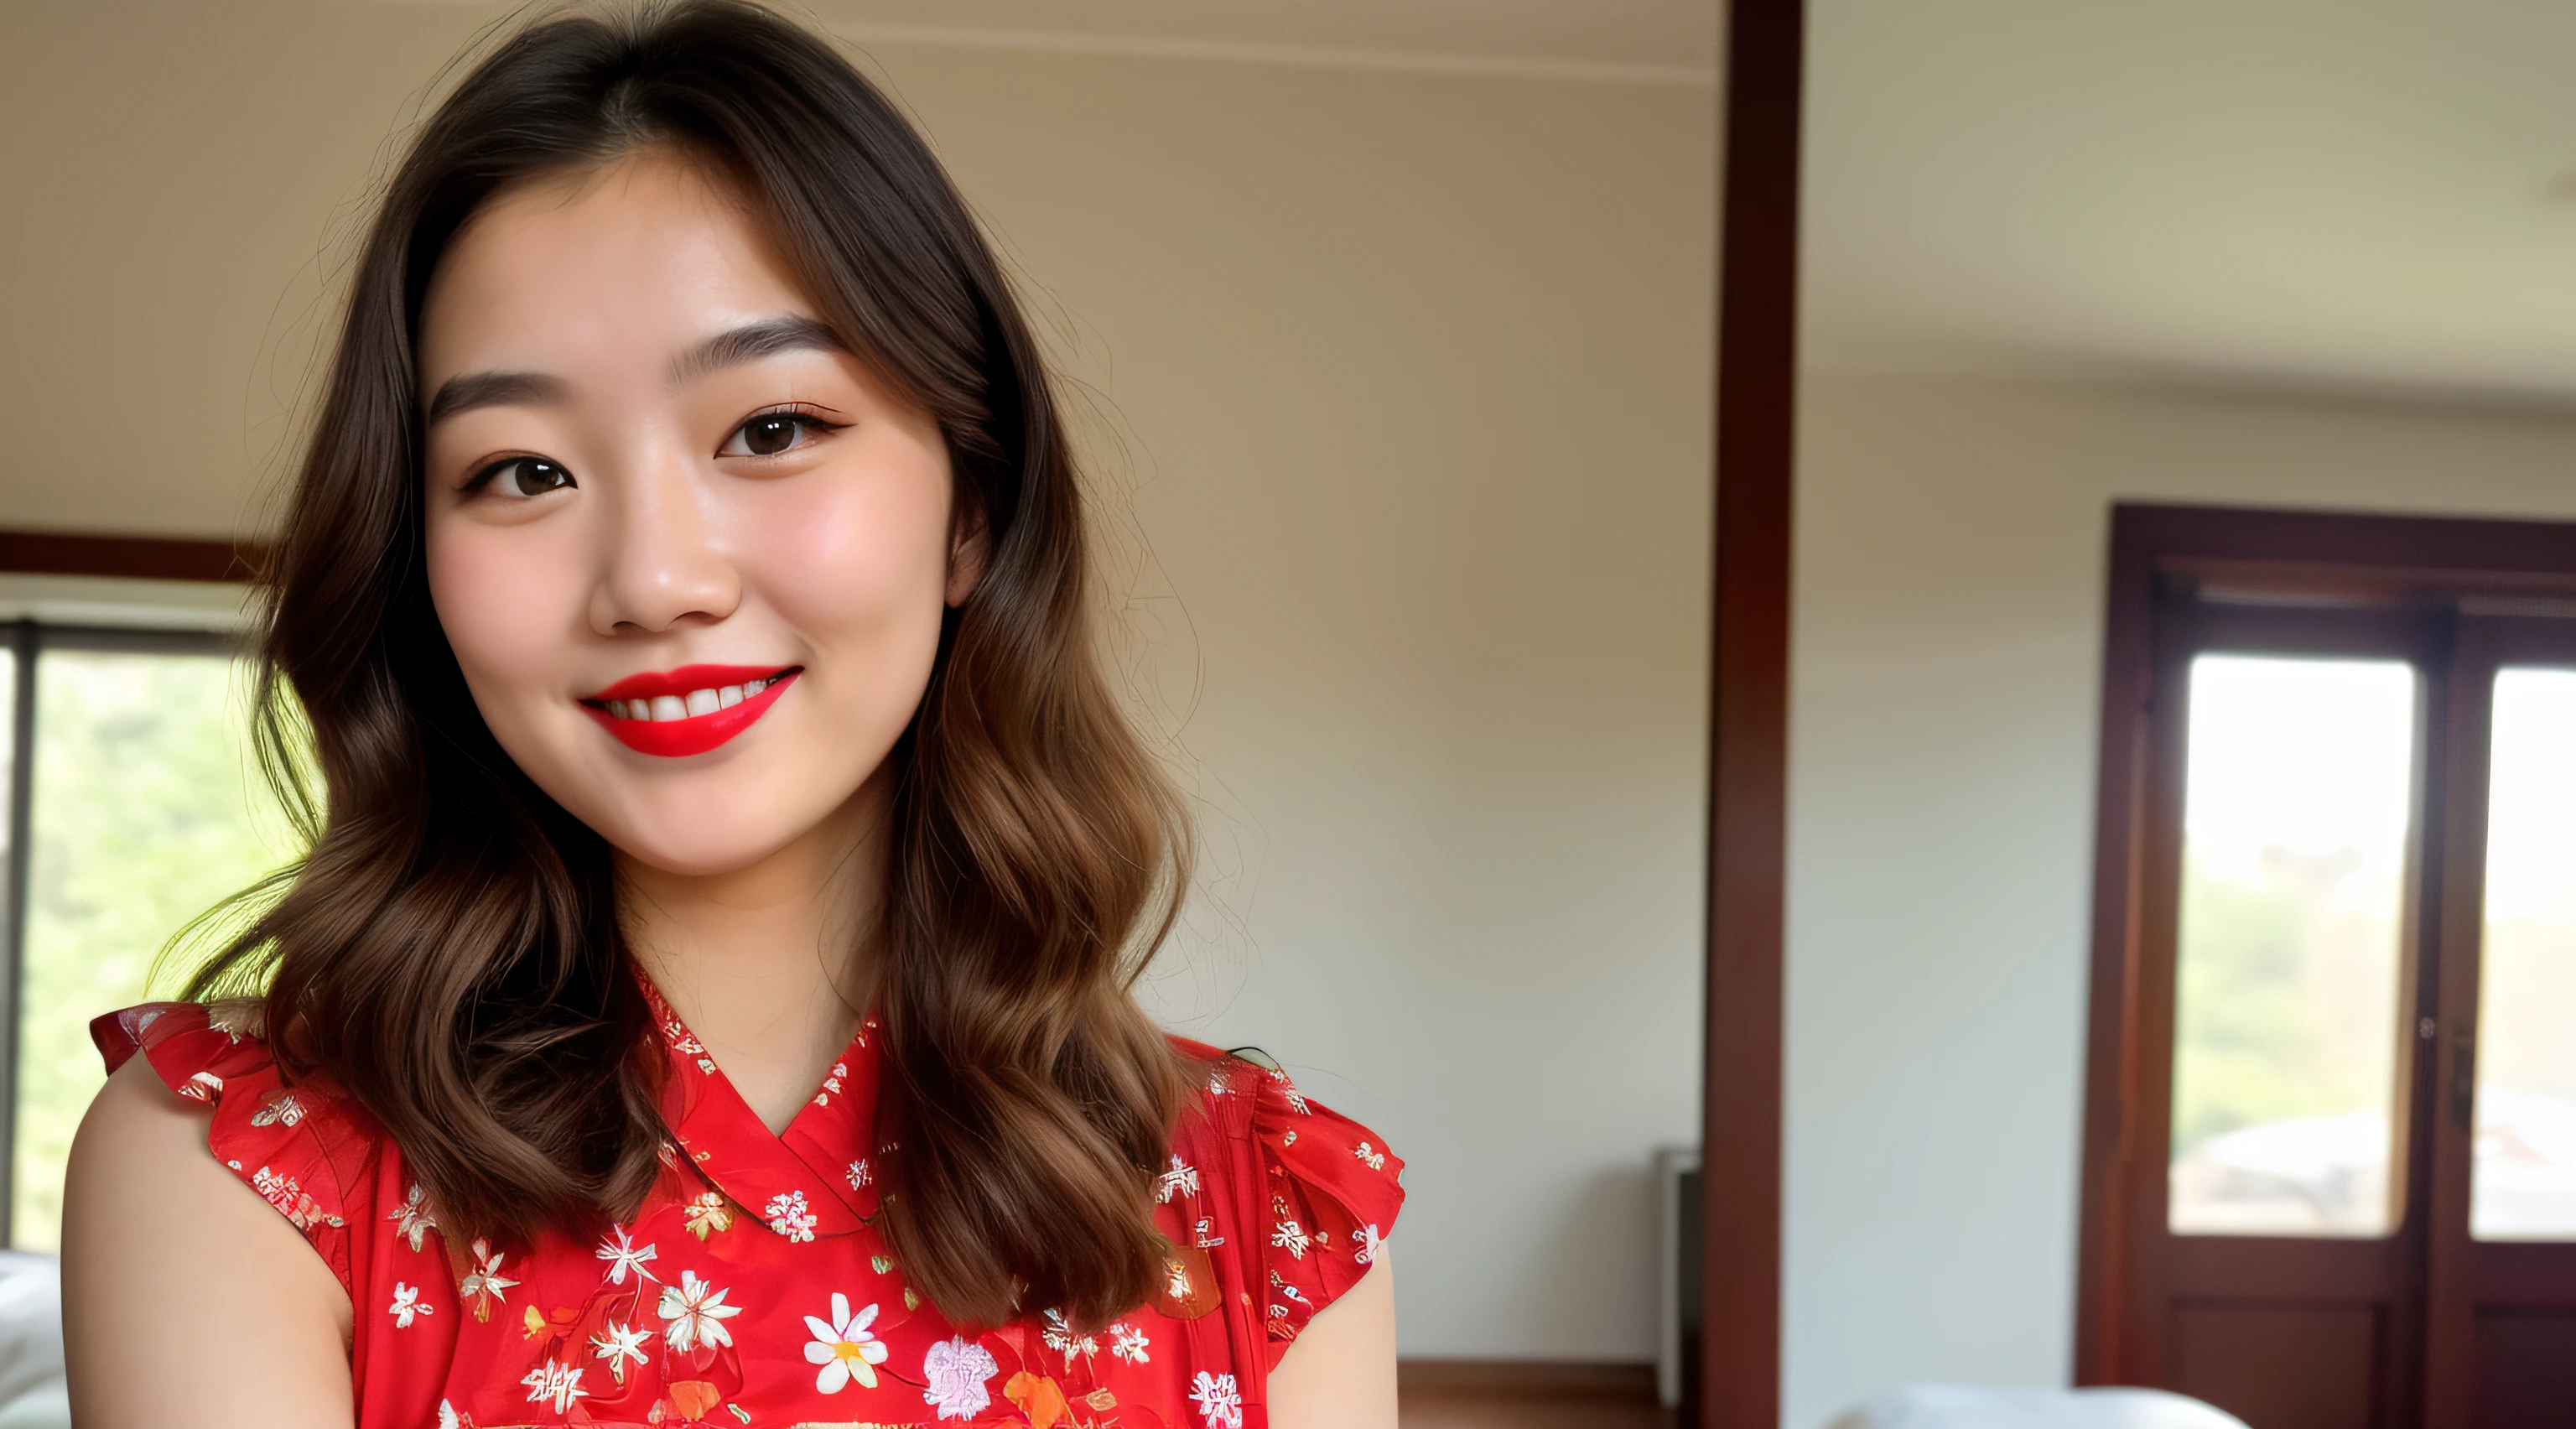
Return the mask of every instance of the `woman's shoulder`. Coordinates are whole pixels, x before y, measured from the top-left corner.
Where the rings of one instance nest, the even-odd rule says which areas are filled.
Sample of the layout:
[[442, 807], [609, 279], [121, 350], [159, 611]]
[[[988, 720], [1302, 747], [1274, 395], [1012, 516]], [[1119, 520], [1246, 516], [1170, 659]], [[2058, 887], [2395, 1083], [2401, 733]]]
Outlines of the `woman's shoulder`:
[[1319, 1311], [1367, 1275], [1403, 1207], [1402, 1162], [1379, 1133], [1303, 1094], [1285, 1070], [1255, 1051], [1226, 1051], [1176, 1036], [1172, 1043], [1198, 1078], [1197, 1094], [1177, 1133], [1171, 1160], [1156, 1182], [1157, 1200], [1165, 1205], [1186, 1198], [1197, 1212], [1188, 1238], [1206, 1248], [1230, 1247], [1247, 1292], [1257, 1296], [1273, 1361]]
[[289, 1077], [265, 1036], [261, 1002], [246, 999], [205, 1003], [151, 1003], [107, 1014], [92, 1022], [91, 1034], [111, 1075], [139, 1057], [169, 1093], [207, 1113], [206, 1145], [217, 1164], [254, 1191], [311, 1244], [345, 1286], [352, 1281], [354, 1241], [374, 1219], [386, 1176], [398, 1155], [373, 1117], [321, 1079]]

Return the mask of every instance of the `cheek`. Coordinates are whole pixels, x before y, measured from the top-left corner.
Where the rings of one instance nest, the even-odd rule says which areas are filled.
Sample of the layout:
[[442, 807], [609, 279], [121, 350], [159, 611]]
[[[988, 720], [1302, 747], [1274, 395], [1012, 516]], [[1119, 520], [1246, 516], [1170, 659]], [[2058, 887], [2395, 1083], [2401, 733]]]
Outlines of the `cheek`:
[[550, 697], [562, 678], [562, 612], [577, 609], [580, 597], [570, 563], [558, 554], [531, 549], [533, 531], [432, 522], [424, 552], [429, 587], [438, 620], [486, 719], [497, 726], [509, 722], [506, 708], [522, 697]]
[[759, 569], [764, 593], [789, 623], [826, 643], [851, 643], [851, 655], [871, 651], [878, 658], [898, 658], [934, 647], [942, 611], [948, 552], [948, 472], [944, 461], [917, 458], [892, 471], [881, 468], [866, 481], [813, 484], [764, 510], [750, 535], [749, 565]]

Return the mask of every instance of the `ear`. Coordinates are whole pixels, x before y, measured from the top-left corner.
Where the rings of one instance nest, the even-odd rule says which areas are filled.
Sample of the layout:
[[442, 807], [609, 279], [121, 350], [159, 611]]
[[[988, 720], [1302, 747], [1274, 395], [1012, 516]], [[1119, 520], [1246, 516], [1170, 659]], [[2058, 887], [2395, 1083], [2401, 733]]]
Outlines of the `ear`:
[[944, 597], [946, 605], [951, 608], [962, 606], [980, 582], [989, 558], [989, 529], [979, 503], [962, 508], [954, 524]]

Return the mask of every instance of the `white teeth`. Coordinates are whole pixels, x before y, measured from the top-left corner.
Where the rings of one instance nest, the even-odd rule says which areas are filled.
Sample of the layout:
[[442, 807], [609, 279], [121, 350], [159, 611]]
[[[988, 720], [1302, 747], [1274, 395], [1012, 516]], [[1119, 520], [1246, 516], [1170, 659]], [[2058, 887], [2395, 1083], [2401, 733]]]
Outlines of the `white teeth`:
[[763, 691], [777, 681], [772, 678], [752, 680], [739, 684], [693, 690], [682, 696], [658, 696], [647, 699], [601, 701], [604, 711], [613, 719], [652, 722], [672, 721], [702, 716], [737, 705]]

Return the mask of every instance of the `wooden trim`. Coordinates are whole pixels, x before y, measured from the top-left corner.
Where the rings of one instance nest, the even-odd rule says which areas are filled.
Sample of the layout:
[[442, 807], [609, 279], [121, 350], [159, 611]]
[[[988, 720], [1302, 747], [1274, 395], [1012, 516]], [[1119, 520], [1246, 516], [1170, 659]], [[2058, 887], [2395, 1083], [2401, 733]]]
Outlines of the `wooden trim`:
[[2421, 1423], [2425, 1429], [2469, 1429], [2474, 1377], [2473, 1287], [2468, 1273], [2471, 1130], [2458, 1121], [2455, 1100], [2469, 1089], [2455, 1084], [2471, 1069], [2457, 1064], [2473, 1052], [2483, 936], [2481, 909], [2489, 774], [2492, 685], [2497, 658], [2491, 631], [2470, 623], [2456, 650], [2441, 734], [2447, 776], [2443, 811], [2455, 852], [2442, 871], [2438, 934], [2441, 949], [2455, 953], [2436, 961], [2433, 995], [2416, 1009], [2437, 1029], [2427, 1052], [2432, 1093], [2424, 1110], [2434, 1147], [2423, 1197], [2429, 1234], [2426, 1258]]
[[1653, 1404], [1656, 1396], [1653, 1365], [1631, 1363], [1524, 1360], [1403, 1359], [1398, 1364], [1399, 1393], [1409, 1403], [1443, 1399], [1509, 1399], [1515, 1402], [1542, 1400]]
[[1719, 307], [1704, 1118], [1704, 1317], [1698, 1354], [1697, 1423], [1707, 1429], [1777, 1429], [1780, 1407], [1783, 948], [1787, 721], [1796, 352], [1799, 173], [1804, 17], [1803, 0], [1733, 0], [1728, 21]]
[[240, 583], [253, 580], [266, 561], [267, 549], [261, 544], [219, 540], [120, 536], [0, 530], [0, 572], [93, 577]]
[[[2162, 1089], [2141, 1085], [2142, 1070], [2164, 1060], [2140, 1055], [2158, 1001], [2142, 977], [2142, 952], [2154, 940], [2140, 892], [2155, 871], [2149, 833], [2152, 710], [2159, 657], [2155, 612], [2161, 591], [2184, 588], [2228, 600], [2452, 610], [2481, 599], [2576, 601], [2576, 523], [2123, 504], [2112, 511], [2099, 745], [2075, 1367], [2077, 1384], [2155, 1383], [2154, 1326], [2129, 1323], [2153, 1297], [2125, 1237], [2134, 1202], [2155, 1198], [2161, 1168], [2132, 1165], [2143, 1143], [2162, 1146], [2162, 1134], [2142, 1124], [2163, 1106]], [[2448, 782], [2426, 785], [2424, 817], [2445, 821], [2464, 790], [2453, 768]], [[2404, 1104], [2411, 1115], [2424, 1110], [2432, 1067], [2411, 1071]], [[2328, 628], [2334, 617], [2279, 610], [2270, 623]], [[2423, 1196], [2409, 1195], [2408, 1218], [2433, 1211]], [[2460, 1194], [2436, 1180], [2431, 1202]], [[2446, 865], [2427, 876], [2449, 878], [2463, 871]], [[2436, 1374], [2443, 1369], [2437, 1324]]]

